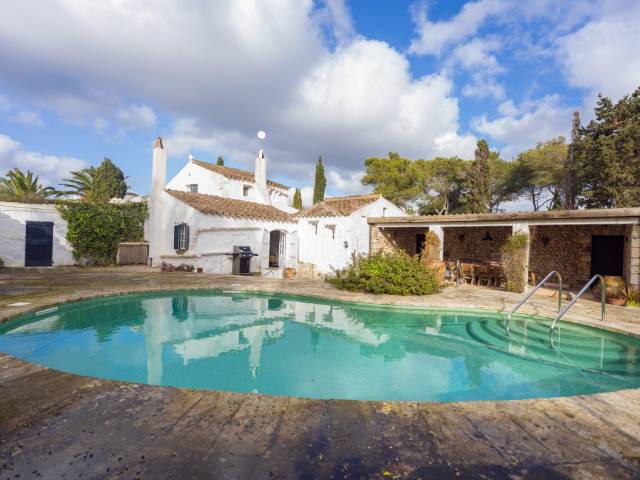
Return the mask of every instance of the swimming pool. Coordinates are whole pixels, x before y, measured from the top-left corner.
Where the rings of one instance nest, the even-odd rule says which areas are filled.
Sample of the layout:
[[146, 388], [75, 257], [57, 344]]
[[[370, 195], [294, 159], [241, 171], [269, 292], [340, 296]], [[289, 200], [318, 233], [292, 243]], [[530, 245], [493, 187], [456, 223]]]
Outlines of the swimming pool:
[[520, 316], [511, 321], [509, 337], [505, 332], [503, 315], [477, 311], [434, 310], [355, 304], [273, 294], [207, 291], [133, 294], [70, 303], [15, 319], [0, 326], [0, 351], [62, 371], [101, 378], [171, 386], [329, 399], [448, 401], [515, 399], [594, 393], [640, 386], [640, 339], [575, 324], [559, 322], [551, 348], [548, 319]]

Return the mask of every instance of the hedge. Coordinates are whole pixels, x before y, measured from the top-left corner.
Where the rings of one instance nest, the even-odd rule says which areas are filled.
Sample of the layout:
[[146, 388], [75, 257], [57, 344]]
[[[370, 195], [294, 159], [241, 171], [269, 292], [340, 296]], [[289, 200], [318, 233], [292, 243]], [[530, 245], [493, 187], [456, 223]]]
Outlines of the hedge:
[[106, 265], [115, 263], [119, 243], [126, 241], [142, 241], [144, 237], [144, 224], [148, 214], [147, 203], [110, 204], [104, 204], [85, 202], [74, 202], [57, 205], [57, 207], [62, 217], [67, 223], [67, 240], [73, 248], [73, 255], [75, 260], [100, 265]]

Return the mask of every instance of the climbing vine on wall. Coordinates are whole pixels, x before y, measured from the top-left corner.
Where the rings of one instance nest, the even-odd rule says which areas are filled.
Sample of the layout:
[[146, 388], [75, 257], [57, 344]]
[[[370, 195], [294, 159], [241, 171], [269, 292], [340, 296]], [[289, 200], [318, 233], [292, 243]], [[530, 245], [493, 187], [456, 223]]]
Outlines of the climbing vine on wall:
[[115, 263], [118, 244], [125, 241], [140, 241], [144, 239], [144, 224], [148, 214], [147, 203], [112, 204], [101, 204], [85, 202], [72, 202], [58, 205], [58, 209], [62, 217], [67, 223], [67, 240], [73, 248], [73, 256], [76, 261], [85, 261], [91, 264], [106, 265]]
[[522, 233], [516, 233], [507, 238], [501, 250], [501, 257], [506, 279], [506, 289], [509, 291], [523, 293], [526, 287], [526, 273], [528, 258], [528, 251], [529, 235]]

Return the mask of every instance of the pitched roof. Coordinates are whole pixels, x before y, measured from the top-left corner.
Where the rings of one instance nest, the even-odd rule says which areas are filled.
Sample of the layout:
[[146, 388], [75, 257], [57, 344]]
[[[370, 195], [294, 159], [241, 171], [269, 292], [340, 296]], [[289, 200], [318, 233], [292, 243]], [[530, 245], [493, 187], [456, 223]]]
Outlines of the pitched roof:
[[[193, 163], [201, 167], [222, 175], [230, 179], [243, 181], [244, 182], [255, 183], [255, 176], [253, 172], [215, 164], [194, 159], [191, 159]], [[288, 186], [267, 179], [267, 184], [272, 187], [289, 190]]]
[[270, 205], [265, 205], [253, 202], [210, 195], [199, 193], [178, 191], [168, 189], [167, 191], [171, 196], [203, 213], [213, 215], [225, 216], [237, 218], [245, 218], [270, 221], [279, 221], [295, 223], [297, 220], [289, 214]]
[[302, 217], [320, 217], [347, 216], [351, 214], [362, 207], [382, 198], [380, 194], [369, 194], [367, 195], [360, 195], [341, 197], [334, 197], [326, 198], [325, 200], [314, 205], [310, 208], [299, 212], [295, 216]]

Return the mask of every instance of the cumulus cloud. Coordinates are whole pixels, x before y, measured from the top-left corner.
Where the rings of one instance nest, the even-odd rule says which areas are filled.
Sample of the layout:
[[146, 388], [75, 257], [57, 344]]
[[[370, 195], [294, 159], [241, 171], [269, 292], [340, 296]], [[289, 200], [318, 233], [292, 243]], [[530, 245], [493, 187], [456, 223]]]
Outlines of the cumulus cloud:
[[77, 170], [87, 167], [88, 163], [82, 160], [71, 157], [62, 157], [53, 155], [49, 155], [23, 149], [19, 142], [6, 135], [0, 134], [0, 171], [3, 176], [8, 171], [16, 167], [25, 172], [29, 169], [39, 176], [41, 182], [46, 186], [54, 186], [64, 177], [68, 175], [70, 171]]
[[530, 148], [538, 143], [560, 135], [567, 137], [571, 122], [572, 109], [562, 105], [559, 97], [551, 95], [538, 100], [524, 102], [517, 107], [512, 101], [503, 102], [499, 109], [500, 115], [492, 119], [484, 115], [473, 119], [472, 123], [476, 131], [501, 142], [507, 146], [501, 151], [503, 158], [509, 158], [526, 149]]
[[[405, 56], [387, 44], [357, 36], [345, 0], [325, 0], [319, 4], [310, 0], [221, 0], [214, 5], [201, 0], [188, 0], [188, 8], [171, 1], [136, 0], [125, 5], [118, 0], [100, 2], [59, 0], [54, 4], [25, 0], [3, 10], [0, 53], [4, 68], [0, 82], [68, 120], [105, 132], [122, 124], [130, 128], [157, 126], [157, 111], [174, 120], [167, 139], [168, 150], [183, 154], [196, 150], [229, 155], [238, 162], [252, 164], [256, 149], [255, 132], [263, 128], [269, 135], [265, 146], [274, 173], [310, 182], [310, 167], [321, 153], [328, 167], [350, 174], [361, 169], [364, 158], [396, 150], [408, 156], [470, 155], [476, 138], [460, 128], [458, 102], [452, 92], [452, 81], [445, 72], [414, 78]], [[330, 28], [336, 43], [326, 43], [326, 29]]]
[[558, 59], [570, 84], [588, 89], [591, 93], [591, 100], [598, 92], [615, 99], [633, 91], [640, 86], [640, 57], [637, 51], [640, 40], [640, 5], [636, 1], [635, 6], [621, 10], [613, 10], [601, 18], [591, 20], [576, 31], [560, 37], [557, 42], [558, 46]]
[[418, 55], [440, 55], [449, 46], [474, 35], [486, 20], [491, 17], [502, 13], [511, 6], [511, 2], [506, 0], [481, 0], [465, 4], [458, 14], [449, 20], [432, 22], [427, 19], [427, 8], [425, 3], [415, 3], [412, 11], [418, 37], [411, 42], [409, 52]]

